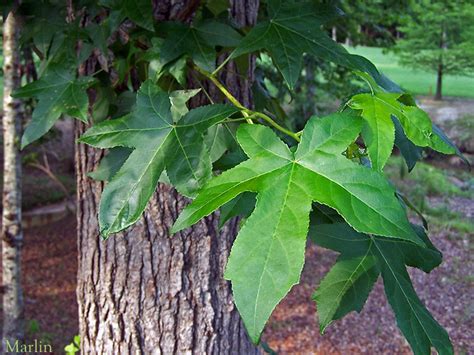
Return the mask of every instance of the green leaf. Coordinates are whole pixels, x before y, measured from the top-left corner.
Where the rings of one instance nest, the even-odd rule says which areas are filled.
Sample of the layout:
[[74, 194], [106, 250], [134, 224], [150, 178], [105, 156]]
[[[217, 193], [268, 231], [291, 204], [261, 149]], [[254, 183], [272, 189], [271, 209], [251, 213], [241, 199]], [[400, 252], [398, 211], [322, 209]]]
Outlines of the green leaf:
[[385, 292], [396, 317], [398, 326], [410, 344], [412, 349], [415, 354], [431, 354], [431, 346], [435, 347], [440, 355], [455, 353], [447, 333], [437, 322], [426, 308], [418, 297], [405, 267], [399, 257], [399, 253], [388, 244], [375, 240], [375, 244], [384, 282]]
[[301, 142], [295, 155], [296, 159], [303, 168], [301, 174], [308, 174], [308, 178], [312, 180], [311, 189], [313, 200], [333, 208], [351, 225], [358, 231], [391, 237], [395, 236], [402, 239], [419, 242], [419, 238], [415, 234], [408, 222], [405, 213], [394, 195], [395, 191], [380, 173], [374, 171], [350, 161], [341, 156], [342, 147], [346, 147], [356, 139], [362, 123], [354, 117], [349, 115], [334, 114], [319, 121], [313, 118], [304, 129]]
[[[373, 90], [380, 92], [381, 88], [388, 92], [400, 94], [399, 101], [408, 106], [416, 106], [416, 102], [412, 96], [407, 94], [396, 84], [382, 74], [378, 74], [371, 69], [371, 62], [365, 71], [369, 73], [375, 79], [375, 83], [367, 74], [356, 71], [356, 74], [368, 81]], [[395, 144], [399, 149], [406, 162], [409, 172], [413, 169], [417, 161], [422, 158], [422, 148], [412, 143], [405, 134], [399, 121], [393, 116], [392, 117], [395, 127]], [[433, 149], [448, 154], [452, 154], [453, 152], [457, 155], [470, 167], [470, 163], [466, 158], [459, 150], [456, 146], [445, 134], [439, 127], [432, 123], [432, 131], [434, 135], [430, 138], [433, 145]]]
[[148, 0], [119, 0], [117, 1], [113, 0], [111, 1], [103, 0], [99, 3], [103, 6], [108, 7], [114, 10], [113, 19], [114, 17], [114, 25], [117, 25], [126, 17], [141, 27], [150, 31], [154, 32], [153, 19], [153, 13], [152, 2]]
[[[323, 247], [339, 252], [345, 256], [358, 256], [365, 255], [371, 244], [371, 238], [367, 235], [356, 231], [343, 221], [330, 224], [324, 223], [322, 224], [312, 223], [310, 229], [310, 237], [313, 242]], [[427, 236], [423, 228], [412, 224], [413, 229], [424, 244], [423, 246], [417, 245], [407, 241], [398, 239], [391, 239], [375, 237], [375, 239], [379, 239], [388, 246], [393, 249], [398, 251], [405, 264], [411, 266], [416, 267], [426, 272], [430, 272], [442, 262], [442, 255], [440, 251], [436, 249]]]
[[223, 154], [233, 145], [234, 141], [233, 133], [227, 124], [223, 124], [210, 127], [207, 132], [205, 139], [206, 146], [209, 148], [210, 156], [213, 163], [223, 156]]
[[292, 1], [270, 0], [268, 4], [269, 20], [258, 23], [243, 39], [230, 57], [235, 58], [241, 55], [264, 49], [271, 55], [274, 64], [282, 75], [290, 90], [294, 88], [301, 71], [303, 54], [305, 53], [354, 69], [366, 71], [372, 74], [379, 75], [374, 66], [364, 58], [350, 54], [340, 45], [327, 36], [326, 30], [322, 29], [322, 25], [339, 15], [338, 10], [332, 6], [325, 6], [309, 1], [302, 2]]
[[153, 13], [152, 2], [148, 0], [123, 0], [119, 2], [122, 4], [122, 11], [124, 15], [137, 24], [142, 27], [150, 31], [154, 32], [153, 23]]
[[445, 152], [443, 151], [451, 152], [454, 150], [455, 154], [459, 157], [470, 167], [470, 163], [468, 159], [462, 154], [458, 148], [446, 135], [437, 125], [433, 124], [433, 132], [435, 135], [432, 140], [436, 148], [433, 148], [438, 151]]
[[211, 71], [215, 70], [216, 56], [215, 46], [232, 47], [237, 45], [240, 40], [240, 35], [228, 25], [214, 21], [206, 21], [199, 24], [191, 26], [176, 22], [169, 22], [160, 25], [160, 29], [167, 34], [160, 50], [161, 60], [165, 63], [170, 62], [184, 55], [190, 56], [198, 66], [206, 70]]
[[352, 311], [361, 311], [372, 288], [378, 277], [379, 273], [377, 265], [377, 261], [371, 251], [372, 247], [372, 242], [370, 242], [365, 254], [361, 256], [344, 257], [340, 257], [321, 282], [313, 297], [317, 304], [317, 308], [321, 333], [323, 333], [327, 326], [334, 320], [341, 318], [348, 313]]
[[152, 46], [144, 55], [142, 59], [149, 62], [149, 78], [153, 78], [157, 80], [161, 78], [166, 74], [168, 74], [176, 80], [182, 87], [186, 86], [187, 65], [185, 57], [181, 57], [168, 63], [162, 58], [161, 53], [163, 43], [163, 39], [156, 37], [151, 39]]
[[418, 298], [409, 278], [405, 265], [413, 266], [428, 272], [441, 263], [441, 254], [431, 243], [421, 227], [412, 226], [427, 246], [423, 247], [401, 240], [375, 237], [355, 232], [347, 223], [335, 223], [333, 224], [317, 224], [313, 225], [310, 233], [313, 241], [322, 246], [338, 251], [341, 255], [335, 265], [320, 284], [315, 294], [315, 299], [318, 305], [318, 310], [322, 331], [333, 320], [337, 319], [353, 310], [360, 311], [367, 298], [370, 289], [381, 271], [388, 299], [395, 313], [398, 325], [410, 344], [415, 354], [431, 354], [430, 347], [434, 346], [440, 354], [452, 354], [452, 346], [445, 330], [437, 323]]
[[192, 89], [188, 90], [180, 90], [174, 91], [169, 94], [171, 105], [171, 111], [174, 123], [176, 122], [189, 111], [189, 110], [186, 104], [190, 99], [200, 92], [201, 89]]
[[419, 147], [412, 143], [405, 134], [402, 127], [400, 123], [396, 118], [392, 116], [392, 120], [394, 124], [395, 130], [395, 140], [394, 142], [397, 147], [402, 155], [410, 172], [413, 169], [418, 161], [422, 158], [422, 154], [423, 150]]
[[191, 196], [211, 177], [211, 163], [207, 149], [204, 143], [203, 133], [211, 126], [218, 123], [237, 111], [235, 107], [220, 104], [205, 106], [189, 111], [177, 123], [173, 122], [170, 97], [150, 81], [145, 81], [141, 87], [137, 97], [137, 103], [131, 114], [117, 119], [102, 122], [92, 127], [80, 138], [81, 142], [100, 148], [125, 147], [134, 148], [134, 150], [103, 191], [99, 212], [99, 221], [101, 233], [104, 237], [124, 229], [138, 220], [146, 206], [148, 201], [155, 189], [161, 173], [165, 169], [172, 184], [184, 195]]
[[113, 177], [119, 170], [125, 162], [130, 155], [132, 151], [130, 148], [120, 147], [110, 149], [109, 153], [102, 159], [98, 168], [93, 172], [86, 174], [91, 178], [98, 181], [110, 181]]
[[431, 120], [427, 114], [422, 110], [415, 106], [408, 106], [399, 101], [401, 93], [393, 93], [375, 92], [371, 94], [359, 94], [350, 99], [349, 105], [352, 109], [361, 110], [361, 115], [367, 122], [367, 129], [363, 131], [363, 136], [368, 146], [369, 154], [373, 167], [381, 172], [391, 153], [395, 139], [395, 129], [391, 115], [395, 116], [399, 120], [405, 134], [411, 142], [420, 147], [429, 147], [443, 153], [450, 154], [455, 152], [453, 148], [439, 143], [436, 137], [433, 133]]
[[364, 255], [370, 246], [370, 238], [366, 235], [362, 233], [358, 233], [346, 223], [340, 222], [330, 224], [326, 223], [320, 224], [312, 223], [311, 225], [309, 234], [312, 241], [319, 246], [336, 251], [346, 256], [359, 256]]
[[386, 109], [386, 107], [379, 105], [371, 105], [364, 109], [362, 116], [366, 119], [367, 123], [362, 132], [362, 135], [367, 145], [370, 160], [374, 169], [381, 171], [391, 155], [395, 138], [395, 131], [391, 116], [391, 112]]
[[108, 57], [108, 46], [107, 41], [110, 36], [112, 32], [109, 19], [106, 19], [99, 24], [95, 23], [90, 23], [85, 29], [89, 37], [92, 41], [94, 48], [98, 48], [102, 53], [106, 57]]
[[19, 98], [36, 97], [38, 101], [33, 113], [32, 118], [23, 135], [21, 145], [22, 149], [48, 132], [62, 114], [69, 115], [82, 121], [87, 122], [88, 97], [85, 90], [95, 82], [94, 78], [86, 77], [75, 78], [75, 74], [65, 65], [50, 65], [42, 77], [36, 81], [26, 85], [15, 91], [13, 96]]
[[309, 220], [308, 216], [313, 200], [335, 208], [353, 227], [363, 232], [405, 239], [417, 243], [422, 243], [409, 224], [404, 211], [394, 194], [394, 190], [381, 174], [347, 160], [341, 154], [358, 136], [362, 123], [360, 117], [339, 113], [322, 119], [311, 118], [304, 129], [301, 142], [294, 154], [269, 128], [259, 125], [240, 125], [237, 135], [238, 140], [249, 159], [211, 180], [200, 192], [195, 200], [183, 211], [172, 228], [172, 232], [176, 232], [193, 224], [245, 191], [257, 192], [257, 202], [254, 210], [240, 231], [232, 249], [225, 276], [232, 281], [235, 301], [253, 342], [257, 342], [265, 323], [276, 305], [298, 281], [304, 258], [304, 249]]
[[229, 6], [229, 0], [206, 0], [205, 3], [206, 8], [207, 8], [212, 12], [215, 17], [223, 12], [228, 10]]
[[247, 218], [251, 213], [255, 207], [255, 194], [247, 192], [236, 197], [221, 207], [221, 211], [219, 221], [219, 226], [220, 228], [229, 220], [234, 217], [240, 216], [241, 217]]

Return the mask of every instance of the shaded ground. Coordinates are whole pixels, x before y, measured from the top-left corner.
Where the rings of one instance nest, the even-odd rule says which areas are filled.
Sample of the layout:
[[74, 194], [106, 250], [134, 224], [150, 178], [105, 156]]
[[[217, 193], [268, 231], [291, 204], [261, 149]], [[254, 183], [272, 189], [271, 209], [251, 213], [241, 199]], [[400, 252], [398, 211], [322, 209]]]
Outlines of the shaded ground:
[[[56, 354], [64, 354], [64, 346], [69, 343], [78, 332], [78, 320], [75, 287], [76, 288], [77, 257], [76, 242], [76, 222], [74, 216], [69, 216], [62, 220], [42, 227], [25, 230], [25, 246], [22, 260], [26, 326], [27, 340], [39, 339], [45, 344], [51, 344]], [[2, 317], [3, 311], [0, 315], [0, 322]]]

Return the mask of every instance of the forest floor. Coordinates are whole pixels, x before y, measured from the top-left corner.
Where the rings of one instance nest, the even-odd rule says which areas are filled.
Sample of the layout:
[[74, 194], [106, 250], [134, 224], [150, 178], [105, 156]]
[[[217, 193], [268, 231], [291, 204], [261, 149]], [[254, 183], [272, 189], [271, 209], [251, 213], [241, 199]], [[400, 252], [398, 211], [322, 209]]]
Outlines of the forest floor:
[[[44, 226], [24, 230], [24, 247], [22, 257], [23, 284], [24, 290], [26, 341], [32, 343], [36, 339], [44, 344], [51, 344], [55, 354], [64, 354], [64, 346], [72, 342], [74, 335], [78, 334], [78, 314], [76, 296], [77, 251], [76, 244], [76, 220], [72, 214], [61, 220]], [[2, 322], [2, 311], [0, 317], [0, 325]]]

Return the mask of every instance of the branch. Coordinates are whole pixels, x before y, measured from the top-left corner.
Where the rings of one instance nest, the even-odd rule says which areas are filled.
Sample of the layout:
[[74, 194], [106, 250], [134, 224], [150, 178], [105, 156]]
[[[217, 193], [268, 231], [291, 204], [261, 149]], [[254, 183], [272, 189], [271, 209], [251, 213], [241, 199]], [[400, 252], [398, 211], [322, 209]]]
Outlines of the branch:
[[[262, 119], [278, 130], [293, 138], [298, 142], [300, 142], [300, 138], [299, 135], [283, 127], [276, 122], [270, 117], [263, 113], [251, 110], [247, 108], [238, 101], [216, 77], [212, 74], [195, 65], [194, 64], [194, 69], [201, 74], [210, 80], [226, 97], [229, 101], [242, 111], [244, 117], [254, 116], [258, 117]], [[254, 123], [249, 118], [248, 123]]]

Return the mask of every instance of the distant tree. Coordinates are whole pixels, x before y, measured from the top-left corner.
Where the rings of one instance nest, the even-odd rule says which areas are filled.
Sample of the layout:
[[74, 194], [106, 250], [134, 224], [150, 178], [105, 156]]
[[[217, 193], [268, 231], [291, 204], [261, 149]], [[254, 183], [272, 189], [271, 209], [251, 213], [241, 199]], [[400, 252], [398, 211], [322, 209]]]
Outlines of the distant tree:
[[442, 100], [442, 91], [443, 75], [448, 74], [469, 74], [473, 72], [474, 66], [474, 53], [472, 49], [468, 50], [472, 45], [470, 34], [474, 17], [474, 5], [465, 1], [431, 0], [420, 2], [412, 6], [412, 13], [404, 25], [400, 27], [403, 37], [395, 47], [402, 64], [415, 68], [419, 68], [437, 72], [437, 78], [435, 100]]
[[20, 261], [21, 249], [23, 238], [21, 223], [21, 158], [19, 150], [19, 143], [22, 113], [20, 100], [14, 98], [9, 95], [20, 86], [19, 34], [20, 21], [16, 12], [17, 2], [14, 2], [12, 11], [4, 18], [3, 33], [3, 53], [4, 57], [3, 72], [4, 77], [3, 98], [3, 147], [4, 151], [2, 215], [2, 228], [1, 232], [2, 244], [3, 302], [3, 311], [4, 317], [2, 343], [3, 351], [7, 353], [6, 348], [7, 341], [12, 344], [17, 340], [21, 341], [23, 337], [23, 302], [21, 282]]

